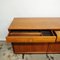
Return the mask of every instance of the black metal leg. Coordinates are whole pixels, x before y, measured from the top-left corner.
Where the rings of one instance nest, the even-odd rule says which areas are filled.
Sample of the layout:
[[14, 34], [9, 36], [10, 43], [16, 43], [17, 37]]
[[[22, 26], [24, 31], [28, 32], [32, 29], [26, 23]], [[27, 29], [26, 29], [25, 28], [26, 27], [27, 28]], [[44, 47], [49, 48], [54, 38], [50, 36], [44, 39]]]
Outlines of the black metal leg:
[[49, 57], [53, 60], [54, 60], [54, 57], [52, 56]]
[[50, 60], [50, 58], [47, 53], [46, 56], [48, 59], [49, 60]]
[[24, 59], [24, 54], [22, 54], [22, 59]]

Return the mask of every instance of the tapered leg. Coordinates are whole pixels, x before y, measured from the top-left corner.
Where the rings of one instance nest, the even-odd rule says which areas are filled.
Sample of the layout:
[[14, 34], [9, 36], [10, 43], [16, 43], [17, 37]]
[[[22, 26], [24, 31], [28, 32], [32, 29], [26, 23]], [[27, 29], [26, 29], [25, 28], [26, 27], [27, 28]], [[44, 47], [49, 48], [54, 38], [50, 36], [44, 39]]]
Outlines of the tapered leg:
[[22, 59], [24, 59], [24, 54], [22, 54]]
[[47, 53], [46, 56], [48, 59], [49, 60], [50, 60], [50, 58]]

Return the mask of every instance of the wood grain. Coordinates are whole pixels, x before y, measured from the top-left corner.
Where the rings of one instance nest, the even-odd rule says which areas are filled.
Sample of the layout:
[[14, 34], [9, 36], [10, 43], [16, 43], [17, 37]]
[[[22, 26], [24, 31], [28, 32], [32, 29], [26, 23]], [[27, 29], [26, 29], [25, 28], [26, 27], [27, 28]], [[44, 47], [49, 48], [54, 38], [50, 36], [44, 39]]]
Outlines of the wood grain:
[[11, 36], [41, 36], [43, 34], [39, 32], [12, 32], [8, 34]]
[[47, 44], [43, 44], [37, 43], [39, 44], [33, 43], [34, 44], [30, 43], [25, 43], [27, 44], [23, 43], [22, 44], [20, 43], [13, 43], [14, 51], [16, 53], [21, 53], [19, 54], [23, 53], [27, 54], [28, 53], [46, 53], [48, 45]]
[[60, 31], [53, 31], [56, 33], [57, 37], [56, 42], [60, 42]]
[[26, 29], [39, 29], [43, 30], [41, 29], [46, 30], [46, 29], [53, 30], [60, 30], [60, 18], [14, 18], [12, 23], [11, 24], [9, 28], [9, 30], [18, 30], [23, 29], [21, 30]]
[[[21, 32], [17, 33], [18, 32], [14, 33], [13, 32], [9, 33], [9, 34], [6, 39], [7, 39], [7, 42], [18, 42], [22, 43], [22, 42], [26, 43], [30, 42], [28, 43], [42, 43], [42, 42], [46, 43], [47, 41], [47, 43], [51, 42], [55, 42], [56, 38], [56, 36], [54, 35], [55, 34], [50, 31], [42, 31], [40, 32], [36, 32], [38, 33], [32, 32], [28, 32], [30, 33], [26, 32], [22, 33], [23, 32], [19, 33]], [[25, 35], [25, 34], [29, 34], [30, 35]], [[38, 35], [41, 34], [43, 35]], [[18, 34], [18, 35], [17, 36], [17, 34]], [[19, 36], [19, 34], [20, 34], [20, 35]]]
[[[60, 18], [14, 18], [11, 24], [8, 29], [9, 31], [9, 33], [7, 37], [6, 36], [6, 41], [10, 43], [10, 42], [14, 44], [12, 45], [15, 52], [16, 53], [60, 53], [60, 43], [56, 43], [59, 42], [60, 42], [60, 22]], [[35, 30], [41, 30], [42, 31], [43, 30], [42, 34], [43, 33], [42, 35], [41, 32], [32, 32], [34, 33], [28, 32], [30, 33], [25, 32], [21, 33], [23, 32], [17, 32], [20, 31], [24, 30], [22, 31], [28, 30], [32, 30], [30, 31]], [[59, 30], [59, 31], [55, 31], [56, 35], [54, 34], [53, 30]], [[51, 31], [51, 34], [49, 33], [48, 32], [49, 31]], [[46, 32], [43, 31], [47, 30], [47, 32]]]
[[54, 43], [52, 44], [53, 43], [49, 44], [48, 51], [47, 53], [60, 53], [60, 43]]
[[55, 42], [56, 36], [7, 36], [6, 40], [7, 39], [6, 41], [9, 42], [18, 42], [23, 43], [21, 42], [28, 43], [28, 42], [31, 43], [37, 43], [41, 42], [39, 43], [45, 42], [43, 43], [50, 42]]

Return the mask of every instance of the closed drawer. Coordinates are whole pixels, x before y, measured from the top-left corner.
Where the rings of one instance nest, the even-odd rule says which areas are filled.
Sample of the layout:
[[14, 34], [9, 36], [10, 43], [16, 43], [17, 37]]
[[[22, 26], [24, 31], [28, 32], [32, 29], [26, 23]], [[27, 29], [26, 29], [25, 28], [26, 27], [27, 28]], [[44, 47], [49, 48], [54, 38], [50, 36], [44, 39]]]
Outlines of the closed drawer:
[[7, 42], [23, 42], [28, 43], [26, 42], [33, 43], [45, 42], [43, 43], [48, 42], [55, 42], [56, 37], [53, 32], [53, 31], [48, 30], [50, 31], [47, 30], [43, 31], [38, 30], [40, 31], [30, 32], [23, 32], [25, 33], [21, 32], [10, 32], [6, 39], [7, 39]]
[[38, 43], [12, 43], [13, 49], [15, 53], [27, 53], [25, 54], [30, 53], [46, 53], [48, 46], [48, 44], [44, 44], [40, 43], [42, 44]]
[[60, 31], [53, 31], [55, 32], [57, 37], [56, 42], [60, 42]]

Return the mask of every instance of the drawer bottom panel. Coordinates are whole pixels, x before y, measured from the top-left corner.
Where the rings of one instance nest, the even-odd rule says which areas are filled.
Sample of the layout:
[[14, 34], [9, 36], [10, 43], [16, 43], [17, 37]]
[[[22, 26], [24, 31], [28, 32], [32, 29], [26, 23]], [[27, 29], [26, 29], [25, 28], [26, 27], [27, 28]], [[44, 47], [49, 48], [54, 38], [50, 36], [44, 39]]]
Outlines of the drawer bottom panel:
[[46, 53], [47, 51], [48, 45], [47, 44], [37, 43], [39, 44], [35, 43], [26, 43], [28, 44], [24, 43], [12, 43], [13, 49], [15, 54], [16, 53], [27, 53], [25, 54], [30, 53]]

